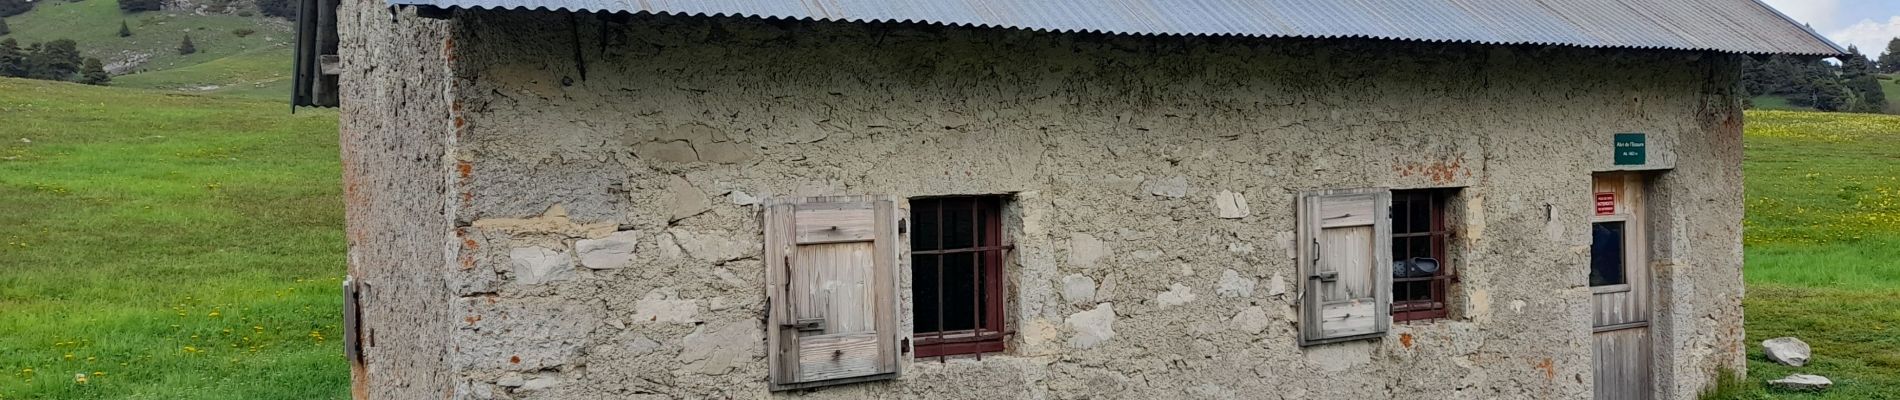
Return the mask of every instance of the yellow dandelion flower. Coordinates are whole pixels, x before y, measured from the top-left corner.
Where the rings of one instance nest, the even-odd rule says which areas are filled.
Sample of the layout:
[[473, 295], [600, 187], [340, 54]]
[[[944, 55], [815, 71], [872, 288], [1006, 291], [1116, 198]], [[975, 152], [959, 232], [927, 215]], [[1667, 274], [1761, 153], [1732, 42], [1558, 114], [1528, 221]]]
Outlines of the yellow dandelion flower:
[[63, 360], [64, 359], [69, 361], [74, 359], [76, 355], [68, 353], [63, 356]]
[[83, 373], [80, 373], [75, 375], [74, 379], [76, 384], [88, 384], [88, 379], [87, 375]]
[[97, 376], [101, 377], [106, 375], [107, 373], [103, 371], [96, 371], [92, 373], [93, 376]]
[[195, 347], [191, 346], [185, 346], [182, 350], [186, 353], [196, 353], [200, 351], [200, 350]]
[[215, 310], [208, 313], [208, 317], [221, 317], [221, 312]]

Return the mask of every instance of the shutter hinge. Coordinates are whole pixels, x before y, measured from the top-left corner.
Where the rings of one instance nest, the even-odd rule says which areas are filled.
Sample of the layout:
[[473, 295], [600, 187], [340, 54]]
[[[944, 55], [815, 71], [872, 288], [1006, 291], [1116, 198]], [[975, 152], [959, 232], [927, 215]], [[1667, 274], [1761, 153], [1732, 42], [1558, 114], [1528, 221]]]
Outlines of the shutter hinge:
[[344, 299], [343, 310], [343, 329], [346, 358], [349, 362], [359, 365], [363, 364], [361, 310], [361, 297], [359, 288], [368, 287], [366, 283], [358, 283], [353, 277], [346, 277], [342, 285]]

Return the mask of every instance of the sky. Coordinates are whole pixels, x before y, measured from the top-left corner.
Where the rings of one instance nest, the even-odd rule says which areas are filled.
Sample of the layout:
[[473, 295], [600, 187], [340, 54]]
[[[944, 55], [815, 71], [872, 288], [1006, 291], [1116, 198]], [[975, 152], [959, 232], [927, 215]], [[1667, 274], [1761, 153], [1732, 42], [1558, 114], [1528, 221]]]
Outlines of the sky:
[[1878, 57], [1886, 48], [1889, 41], [1900, 36], [1900, 0], [1762, 0], [1792, 18], [1810, 25], [1818, 32], [1844, 47], [1854, 45], [1870, 57]]

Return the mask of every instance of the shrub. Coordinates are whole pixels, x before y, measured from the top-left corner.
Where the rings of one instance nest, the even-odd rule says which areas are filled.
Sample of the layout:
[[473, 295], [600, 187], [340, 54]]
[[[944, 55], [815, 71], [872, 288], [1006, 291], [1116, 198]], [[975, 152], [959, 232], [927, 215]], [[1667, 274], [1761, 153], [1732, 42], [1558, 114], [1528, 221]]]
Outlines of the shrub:
[[255, 30], [248, 28], [237, 28], [232, 31], [233, 34], [238, 37], [246, 37], [250, 35], [255, 33]]
[[125, 12], [159, 11], [162, 7], [163, 0], [118, 0], [120, 9]]
[[288, 19], [295, 19], [297, 15], [297, 2], [290, 0], [254, 0], [257, 7], [262, 14], [270, 16]]
[[132, 32], [129, 30], [129, 26], [122, 19], [121, 26], [117, 34], [118, 37], [128, 37], [132, 36]]
[[10, 29], [7, 25], [4, 18], [0, 18], [0, 35], [5, 35], [10, 33]]

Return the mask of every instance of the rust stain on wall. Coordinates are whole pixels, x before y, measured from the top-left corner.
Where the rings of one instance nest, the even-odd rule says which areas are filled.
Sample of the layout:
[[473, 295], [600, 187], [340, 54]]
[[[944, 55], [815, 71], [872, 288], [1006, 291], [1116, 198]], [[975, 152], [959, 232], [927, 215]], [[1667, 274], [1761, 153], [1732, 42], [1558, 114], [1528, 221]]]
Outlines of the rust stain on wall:
[[1440, 160], [1429, 163], [1406, 163], [1394, 166], [1393, 169], [1402, 177], [1422, 176], [1437, 184], [1448, 184], [1460, 177], [1470, 177], [1471, 173], [1463, 166], [1464, 159], [1460, 157], [1449, 160]]
[[1414, 336], [1408, 333], [1404, 333], [1400, 335], [1400, 342], [1404, 348], [1412, 348], [1414, 341]]
[[1542, 370], [1546, 377], [1547, 381], [1551, 381], [1554, 382], [1556, 373], [1552, 359], [1548, 358], [1545, 358], [1539, 363], [1534, 366], [1534, 369]]

